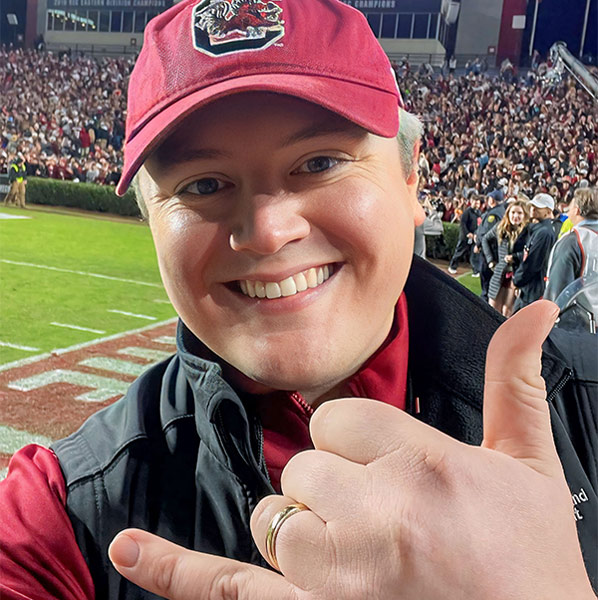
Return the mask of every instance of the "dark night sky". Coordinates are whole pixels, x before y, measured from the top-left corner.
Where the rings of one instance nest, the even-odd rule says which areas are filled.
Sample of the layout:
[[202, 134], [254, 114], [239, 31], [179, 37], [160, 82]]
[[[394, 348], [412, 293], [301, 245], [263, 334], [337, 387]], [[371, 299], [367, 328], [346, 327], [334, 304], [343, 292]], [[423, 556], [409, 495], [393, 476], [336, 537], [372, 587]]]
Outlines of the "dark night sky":
[[[539, 7], [536, 35], [534, 45], [544, 56], [555, 41], [564, 41], [574, 56], [578, 57], [580, 46], [587, 0], [542, 0]], [[598, 0], [591, 0], [584, 52], [598, 55]], [[527, 50], [529, 46], [529, 37], [535, 4], [535, 0], [530, 0], [528, 4], [528, 22], [530, 26], [526, 31], [523, 47]]]

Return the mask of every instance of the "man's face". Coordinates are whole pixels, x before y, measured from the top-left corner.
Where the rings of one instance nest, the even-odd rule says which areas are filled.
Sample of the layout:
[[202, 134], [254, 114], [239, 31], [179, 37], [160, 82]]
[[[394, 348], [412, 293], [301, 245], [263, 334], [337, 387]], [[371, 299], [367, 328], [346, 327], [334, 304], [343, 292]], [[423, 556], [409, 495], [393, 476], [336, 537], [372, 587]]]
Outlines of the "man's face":
[[552, 217], [552, 210], [549, 208], [543, 207], [545, 208], [539, 208], [535, 206], [530, 204], [530, 217], [532, 221], [538, 222]]
[[569, 205], [568, 216], [572, 223], [576, 225], [584, 219], [581, 215], [575, 199], [573, 199]]
[[356, 371], [384, 341], [392, 324], [395, 304], [406, 280], [412, 257], [414, 225], [423, 222], [424, 214], [416, 200], [417, 176], [404, 179], [396, 140], [377, 137], [315, 105], [282, 95], [253, 93], [232, 96], [215, 102], [188, 118], [145, 164], [140, 174], [140, 187], [146, 202], [163, 280], [173, 305], [185, 323], [209, 348], [242, 373], [269, 388], [299, 390], [312, 399], [333, 388]]

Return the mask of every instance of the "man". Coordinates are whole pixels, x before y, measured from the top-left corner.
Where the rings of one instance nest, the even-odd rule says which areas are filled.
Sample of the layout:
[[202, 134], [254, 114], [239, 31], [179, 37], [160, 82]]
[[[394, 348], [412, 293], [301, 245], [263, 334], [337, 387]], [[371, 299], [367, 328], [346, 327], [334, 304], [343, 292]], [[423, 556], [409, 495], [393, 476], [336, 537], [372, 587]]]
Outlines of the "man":
[[[475, 234], [478, 226], [478, 220], [481, 214], [480, 212], [481, 200], [479, 196], [474, 195], [471, 200], [470, 206], [463, 212], [460, 223], [460, 233], [458, 242], [448, 268], [449, 273], [456, 274], [458, 265], [460, 260], [468, 255], [470, 260], [473, 258], [471, 254], [471, 248], [473, 247]], [[474, 268], [474, 275], [478, 270]]]
[[484, 301], [488, 302], [488, 290], [491, 277], [492, 278], [493, 272], [488, 265], [482, 250], [482, 242], [483, 238], [504, 216], [506, 209], [505, 203], [499, 204], [496, 198], [492, 195], [486, 196], [486, 209], [482, 215], [481, 222], [475, 233], [475, 241], [474, 252], [476, 256], [475, 262], [478, 266], [478, 272], [480, 273], [481, 297]]
[[567, 286], [575, 280], [585, 275], [598, 272], [598, 188], [577, 189], [569, 207], [568, 217], [573, 226], [572, 230], [557, 241], [551, 252], [547, 274], [547, 283], [544, 298], [554, 301]]
[[552, 222], [554, 207], [554, 198], [547, 193], [538, 193], [530, 202], [530, 212], [531, 224], [528, 229], [528, 236], [523, 253], [522, 259], [514, 271], [513, 282], [518, 291], [514, 307], [514, 313], [542, 297], [545, 287], [545, 280], [550, 252], [556, 238]]
[[[493, 597], [498, 588], [507, 597], [593, 597], [579, 542], [592, 570], [596, 556], [592, 542], [596, 496], [587, 439], [569, 440], [570, 419], [585, 421], [584, 393], [594, 384], [571, 373], [552, 341], [547, 343], [541, 378], [540, 347], [556, 316], [554, 305], [541, 302], [501, 328], [490, 349], [484, 424], [482, 418], [484, 354], [500, 318], [433, 266], [419, 259], [411, 268], [414, 228], [424, 220], [417, 198], [417, 145], [422, 130], [415, 119], [399, 108], [401, 101], [391, 69], [364, 16], [347, 5], [329, 0], [280, 0], [245, 15], [251, 3], [231, 3], [223, 21], [220, 4], [184, 0], [148, 24], [145, 43], [130, 81], [125, 163], [117, 191], [123, 194], [132, 179], [150, 224], [165, 285], [180, 317], [177, 354], [140, 377], [124, 398], [91, 418], [77, 433], [47, 450], [33, 445], [17, 453], [1, 486], [0, 537], [3, 541], [2, 598], [134, 598], [295, 599]], [[586, 500], [577, 534], [569, 494], [582, 488]], [[560, 455], [554, 450], [550, 412]]]
[[14, 201], [17, 207], [22, 208], [26, 208], [25, 204], [26, 194], [27, 173], [23, 154], [18, 153], [15, 159], [11, 164], [9, 168], [9, 177], [10, 189], [4, 200], [4, 206]]

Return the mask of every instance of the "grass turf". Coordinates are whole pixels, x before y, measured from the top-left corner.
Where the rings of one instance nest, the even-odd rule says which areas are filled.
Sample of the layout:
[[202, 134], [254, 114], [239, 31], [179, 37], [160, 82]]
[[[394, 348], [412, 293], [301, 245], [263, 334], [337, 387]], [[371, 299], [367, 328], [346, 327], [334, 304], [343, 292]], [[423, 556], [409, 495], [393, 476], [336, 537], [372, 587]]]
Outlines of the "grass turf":
[[480, 278], [474, 278], [471, 272], [458, 276], [458, 281], [467, 288], [479, 297], [481, 294], [481, 289]]
[[[27, 219], [0, 219], [0, 342], [40, 349], [36, 353], [0, 345], [0, 364], [145, 326], [171, 318], [175, 314], [162, 287], [149, 227], [142, 223], [126, 223], [88, 217], [10, 208], [1, 210], [6, 214], [31, 217]], [[98, 278], [87, 275], [13, 264], [5, 261], [21, 262], [144, 282], [152, 285]], [[101, 334], [54, 326], [52, 322], [76, 325], [105, 332]], [[108, 312], [118, 310], [154, 317], [155, 321]]]

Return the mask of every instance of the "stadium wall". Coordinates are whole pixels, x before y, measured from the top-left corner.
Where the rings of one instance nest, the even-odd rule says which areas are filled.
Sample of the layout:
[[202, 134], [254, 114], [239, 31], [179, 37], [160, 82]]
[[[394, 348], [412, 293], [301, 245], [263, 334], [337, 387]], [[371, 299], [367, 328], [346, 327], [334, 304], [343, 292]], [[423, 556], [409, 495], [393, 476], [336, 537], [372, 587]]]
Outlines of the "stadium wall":
[[[131, 46], [132, 49], [141, 48], [143, 41], [143, 34], [127, 33], [100, 33], [84, 32], [46, 31], [45, 36], [45, 41], [49, 47], [60, 46], [83, 49], [91, 46], [108, 48], [112, 46], [117, 47]], [[132, 39], [136, 40], [134, 44], [130, 43]]]
[[441, 54], [444, 56], [445, 50], [440, 41], [435, 39], [389, 39], [381, 38], [379, 40], [386, 53], [390, 55], [395, 54]]
[[[498, 63], [505, 58], [509, 58], [514, 64], [519, 64], [521, 56], [523, 35], [526, 25], [526, 18], [527, 0], [504, 0], [497, 56]], [[514, 27], [516, 20], [519, 20], [518, 27]]]
[[461, 6], [456, 39], [455, 55], [487, 55], [489, 47], [498, 47], [504, 0], [461, 0]]

